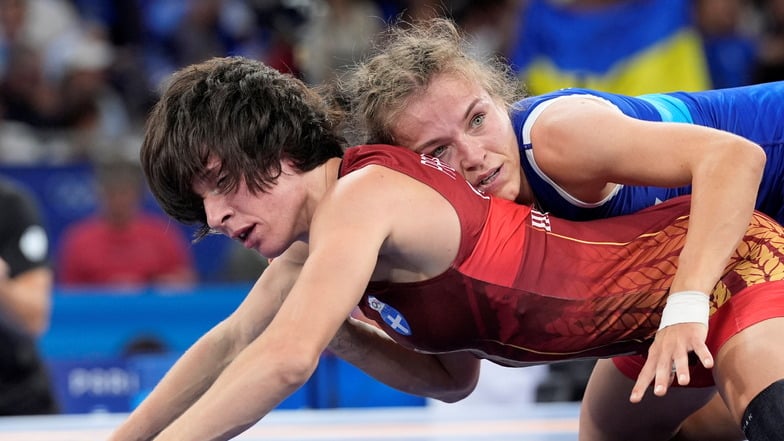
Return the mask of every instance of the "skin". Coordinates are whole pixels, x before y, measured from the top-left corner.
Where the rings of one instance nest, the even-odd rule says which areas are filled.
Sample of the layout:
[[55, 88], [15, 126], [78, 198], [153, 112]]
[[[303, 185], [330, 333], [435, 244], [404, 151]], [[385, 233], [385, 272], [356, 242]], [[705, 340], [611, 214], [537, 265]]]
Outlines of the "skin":
[[[226, 439], [247, 428], [305, 382], [314, 370], [321, 354], [360, 299], [368, 280], [418, 281], [435, 276], [446, 269], [454, 257], [459, 244], [459, 224], [456, 214], [438, 194], [422, 184], [380, 167], [369, 167], [334, 184], [339, 162], [331, 162], [308, 173], [295, 174], [284, 163], [284, 178], [279, 180], [274, 189], [255, 199], [243, 184], [232, 194], [222, 194], [212, 182], [196, 182], [193, 190], [203, 198], [210, 227], [234, 238], [250, 224], [275, 237], [268, 241], [254, 231], [243, 242], [258, 251], [279, 255], [305, 235], [308, 241], [309, 255], [287, 297], [265, 331], [240, 352], [196, 402], [155, 439]], [[375, 197], [378, 186], [396, 189], [394, 197], [380, 199]], [[381, 220], [372, 213], [397, 207], [397, 212]], [[394, 242], [429, 244], [403, 249]], [[431, 213], [424, 225], [414, 213]], [[233, 405], [239, 395], [246, 397], [242, 406]], [[305, 221], [292, 227], [291, 219]], [[301, 324], [306, 321], [309, 325], [306, 330]]]
[[[193, 362], [201, 361], [215, 369], [184, 371], [180, 362], [151, 396], [110, 439], [147, 439], [163, 428], [154, 440], [229, 439], [252, 425], [305, 382], [313, 372], [324, 349], [346, 335], [346, 319], [360, 299], [368, 281], [416, 282], [439, 275], [453, 262], [460, 239], [460, 226], [456, 213], [443, 197], [426, 185], [384, 167], [368, 166], [336, 181], [337, 159], [310, 171], [297, 174], [289, 164], [283, 163], [283, 177], [264, 195], [250, 193], [243, 182], [231, 193], [220, 192], [216, 177], [193, 183], [194, 192], [202, 198], [210, 227], [232, 238], [253, 229], [243, 242], [261, 253], [284, 249], [272, 263], [293, 266], [289, 281], [275, 280], [267, 289], [280, 294], [247, 299], [237, 312], [197, 343], [186, 355]], [[748, 397], [756, 395], [784, 367], [784, 350], [776, 351], [770, 368], [760, 376], [755, 363], [738, 363], [733, 360], [751, 360], [772, 349], [766, 344], [748, 344], [770, 330], [765, 324], [774, 324], [777, 331], [784, 331], [784, 319], [774, 319], [752, 327], [733, 337], [717, 357], [720, 373], [719, 388], [727, 393], [734, 409], [739, 409]], [[465, 353], [444, 357], [400, 351], [380, 355], [392, 358], [402, 354], [406, 359], [398, 359], [395, 366], [413, 363], [397, 376], [404, 379], [422, 367], [424, 376], [421, 384], [428, 391], [444, 386], [471, 385], [471, 375], [457, 376], [442, 375], [452, 366], [468, 360], [475, 366], [477, 360]], [[365, 344], [381, 341], [368, 332], [364, 341], [348, 336], [358, 351], [385, 351]], [[156, 407], [179, 407], [176, 412], [152, 413]], [[250, 309], [265, 310], [270, 315], [250, 316]], [[247, 302], [266, 302], [265, 307], [250, 308]], [[236, 338], [231, 344], [215, 339], [226, 336]], [[275, 237], [265, 238], [255, 233], [260, 230]], [[272, 205], [281, 211], [272, 215]], [[302, 220], [303, 224], [292, 223], [291, 219]], [[583, 439], [610, 439], [600, 436]], [[280, 297], [291, 288], [284, 301]], [[389, 216], [375, 216], [380, 211]]]
[[[543, 111], [531, 130], [535, 158], [538, 165], [554, 182], [571, 195], [585, 202], [598, 202], [608, 196], [618, 184], [665, 186], [693, 185], [693, 203], [687, 243], [682, 252], [672, 291], [689, 290], [709, 292], [721, 273], [724, 264], [744, 233], [754, 202], [764, 163], [764, 153], [753, 143], [731, 134], [693, 125], [654, 123], [627, 118], [599, 100], [576, 96], [562, 98]], [[471, 182], [488, 193], [526, 204], [535, 202], [521, 169], [517, 142], [503, 104], [493, 98], [478, 84], [458, 75], [443, 74], [432, 79], [427, 90], [411, 99], [393, 126], [392, 134], [397, 141], [415, 151], [436, 156], [457, 169]], [[672, 363], [678, 367], [678, 381], [682, 386], [689, 383], [686, 354], [693, 350], [707, 367], [713, 366], [713, 358], [703, 343], [707, 330], [701, 325], [687, 323], [668, 327], [658, 333], [647, 362], [636, 383], [630, 388], [629, 399], [634, 403], [642, 402], [647, 386], [654, 382], [654, 395], [661, 397], [667, 394]], [[597, 372], [618, 372], [609, 360], [600, 360]], [[732, 440], [740, 435], [735, 418], [729, 425]], [[719, 421], [728, 420], [727, 411], [714, 404]], [[694, 403], [704, 403], [703, 392], [694, 392]], [[665, 405], [679, 408], [684, 400], [674, 399]], [[739, 173], [738, 181], [729, 182], [725, 177]], [[688, 404], [677, 414], [683, 414], [694, 407]], [[599, 381], [596, 388], [615, 383]]]
[[[225, 194], [218, 190], [219, 175], [193, 185], [202, 198], [213, 228], [233, 238], [243, 238], [243, 242], [266, 255], [278, 255], [237, 311], [203, 337], [178, 362], [147, 400], [116, 430], [111, 439], [150, 439], [165, 428], [158, 439], [188, 439], [189, 430], [197, 432], [196, 439], [225, 439], [251, 425], [312, 373], [321, 350], [326, 346], [380, 380], [402, 390], [451, 402], [468, 395], [476, 384], [478, 361], [467, 353], [427, 355], [406, 351], [369, 325], [347, 318], [368, 278], [387, 277], [396, 281], [408, 281], [439, 272], [447, 259], [428, 253], [449, 248], [449, 239], [442, 236], [452, 221], [441, 212], [439, 197], [422, 197], [431, 190], [405, 180], [398, 182], [399, 175], [373, 166], [351, 175], [334, 186], [335, 165], [328, 165], [298, 175], [289, 164], [284, 164], [284, 177], [273, 192], [265, 193], [263, 205], [241, 185], [235, 193]], [[330, 311], [329, 317], [319, 317], [306, 334], [297, 323]], [[395, 244], [427, 244], [424, 250], [395, 249]], [[382, 223], [369, 214], [381, 211], [392, 214]], [[748, 385], [740, 395], [753, 396], [756, 385]], [[226, 414], [239, 405], [245, 412]], [[378, 260], [378, 266], [369, 269], [368, 263]], [[379, 191], [391, 198], [376, 198]], [[273, 211], [265, 204], [278, 204]], [[627, 388], [622, 404], [628, 400]], [[499, 157], [496, 168], [505, 160]], [[649, 393], [642, 401], [654, 398]], [[320, 294], [311, 300], [312, 292]]]
[[[236, 237], [252, 228], [243, 243], [265, 255], [276, 256], [243, 302], [233, 314], [206, 334], [183, 355], [150, 395], [111, 436], [110, 440], [146, 440], [168, 427], [157, 439], [187, 439], [187, 428], [196, 428], [193, 421], [203, 421], [198, 409], [211, 406], [209, 396], [221, 402], [223, 384], [229, 382], [234, 370], [248, 369], [255, 352], [268, 328], [273, 331], [272, 322], [290, 292], [295, 293], [295, 284], [300, 277], [311, 247], [309, 229], [317, 200], [326, 194], [325, 183], [334, 181], [339, 161], [333, 161], [326, 166], [305, 175], [317, 177], [303, 180], [286, 165], [275, 189], [290, 187], [291, 191], [275, 191], [254, 196], [243, 183], [235, 194], [226, 195], [217, 190], [219, 177], [213, 177], [212, 181], [195, 184], [195, 189], [202, 196], [211, 227], [230, 237]], [[475, 387], [479, 371], [479, 360], [469, 353], [426, 355], [406, 350], [373, 326], [349, 317], [341, 322], [329, 344], [332, 352], [393, 387], [449, 402], [457, 401], [468, 395]], [[409, 218], [407, 232], [420, 240], [432, 240], [434, 236]], [[387, 272], [400, 273], [406, 281], [423, 276], [400, 270], [394, 264], [385, 264], [382, 258], [378, 264]], [[286, 362], [297, 363], [300, 354], [296, 357], [284, 355], [284, 364], [272, 363], [285, 373], [300, 372], [301, 365], [285, 367]], [[201, 433], [193, 439], [226, 439], [230, 432], [219, 432], [208, 436]], [[227, 422], [225, 412], [218, 412], [213, 423]], [[446, 258], [427, 272], [442, 272]], [[443, 231], [435, 218], [429, 230]], [[339, 305], [330, 301], [322, 306], [328, 310]], [[314, 369], [318, 356], [304, 364]], [[312, 348], [306, 353], [312, 356], [322, 351]], [[359, 181], [351, 187], [373, 185]], [[227, 409], [236, 407], [236, 401], [232, 400]], [[350, 316], [341, 309], [340, 317]], [[353, 210], [357, 207], [348, 207], [337, 210]], [[330, 253], [330, 260], [336, 259], [335, 253]], [[261, 411], [255, 407], [250, 413]]]

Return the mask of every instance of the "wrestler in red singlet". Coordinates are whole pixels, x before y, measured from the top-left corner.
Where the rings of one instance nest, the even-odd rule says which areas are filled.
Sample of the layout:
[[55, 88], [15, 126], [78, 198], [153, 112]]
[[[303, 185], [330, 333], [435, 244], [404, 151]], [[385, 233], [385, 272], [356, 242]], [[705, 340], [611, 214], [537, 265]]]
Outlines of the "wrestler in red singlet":
[[[460, 218], [462, 233], [461, 246], [451, 267], [436, 278], [416, 283], [371, 282], [359, 307], [401, 345], [426, 352], [468, 350], [503, 365], [519, 365], [588, 357], [608, 357], [624, 354], [645, 354], [656, 332], [688, 226], [689, 197], [677, 198], [635, 214], [587, 222], [563, 221], [506, 200], [491, 198], [478, 192], [450, 167], [437, 160], [398, 147], [374, 146], [348, 148], [341, 167], [341, 176], [368, 165], [381, 165], [406, 174], [432, 187], [450, 201]], [[784, 256], [784, 230], [764, 214], [755, 214], [745, 237], [712, 294], [710, 326], [707, 343], [714, 355], [725, 341], [740, 330], [767, 318], [784, 316], [784, 264], [778, 260]], [[690, 386], [712, 385], [710, 371], [694, 365]], [[633, 379], [642, 364], [620, 366]]]

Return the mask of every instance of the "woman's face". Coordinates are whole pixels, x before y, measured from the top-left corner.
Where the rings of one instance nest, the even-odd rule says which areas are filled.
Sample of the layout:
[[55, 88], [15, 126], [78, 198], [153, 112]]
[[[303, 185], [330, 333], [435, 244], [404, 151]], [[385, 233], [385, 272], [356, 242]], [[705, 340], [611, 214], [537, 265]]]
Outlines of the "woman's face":
[[207, 166], [207, 176], [194, 182], [193, 191], [202, 198], [208, 225], [213, 231], [227, 236], [242, 243], [246, 248], [255, 250], [263, 256], [270, 258], [277, 257], [295, 241], [307, 239], [308, 221], [302, 217], [306, 194], [303, 190], [301, 175], [284, 160], [281, 174], [273, 185], [267, 191], [254, 193], [248, 187], [244, 179], [241, 179], [236, 189], [228, 192], [224, 187], [224, 177], [219, 172], [220, 161], [212, 159]]
[[423, 95], [411, 99], [392, 127], [392, 134], [397, 144], [407, 147], [415, 151], [436, 157], [453, 167], [478, 189], [486, 193], [514, 201], [520, 193], [521, 179], [520, 158], [515, 135], [506, 108], [477, 83], [456, 75], [443, 74], [434, 78]]

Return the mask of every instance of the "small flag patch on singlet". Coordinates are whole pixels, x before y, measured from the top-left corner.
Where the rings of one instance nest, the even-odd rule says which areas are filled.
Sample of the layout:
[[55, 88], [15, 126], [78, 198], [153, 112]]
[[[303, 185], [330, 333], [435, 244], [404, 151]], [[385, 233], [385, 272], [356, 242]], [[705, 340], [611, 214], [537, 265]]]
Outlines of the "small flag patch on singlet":
[[543, 213], [536, 210], [531, 210], [531, 221], [533, 227], [541, 228], [549, 232], [551, 231], [551, 227], [549, 217], [547, 213]]
[[377, 311], [385, 323], [398, 333], [407, 336], [411, 336], [411, 331], [409, 325], [401, 313], [400, 313], [395, 309], [379, 300], [373, 296], [368, 296], [368, 304], [373, 310]]

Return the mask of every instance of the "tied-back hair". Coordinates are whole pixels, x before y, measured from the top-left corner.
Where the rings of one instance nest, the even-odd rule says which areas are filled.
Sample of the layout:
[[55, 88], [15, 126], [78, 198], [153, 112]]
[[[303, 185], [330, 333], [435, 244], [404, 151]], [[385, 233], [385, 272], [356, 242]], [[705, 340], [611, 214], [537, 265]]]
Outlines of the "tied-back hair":
[[281, 172], [281, 160], [288, 159], [302, 172], [311, 170], [333, 157], [341, 157], [346, 143], [337, 130], [341, 115], [329, 107], [323, 98], [299, 80], [256, 61], [239, 57], [213, 59], [184, 68], [175, 74], [148, 118], [141, 150], [141, 163], [151, 191], [165, 212], [178, 221], [200, 227], [196, 234], [196, 240], [209, 233], [202, 200], [193, 190], [194, 180], [206, 178], [207, 160], [217, 159], [221, 167], [215, 173], [223, 178], [220, 191], [232, 192], [243, 179], [251, 192], [264, 192], [274, 185]]
[[393, 126], [411, 99], [422, 95], [435, 77], [441, 74], [459, 75], [471, 81], [475, 81], [495, 99], [508, 108], [515, 101], [524, 95], [523, 87], [513, 75], [507, 61], [499, 57], [481, 58], [453, 22], [444, 18], [435, 18], [411, 24], [401, 21], [384, 31], [368, 56], [343, 75], [335, 87], [333, 100], [343, 106], [350, 118], [345, 130], [351, 141], [357, 143], [377, 143], [396, 144], [392, 131]]

